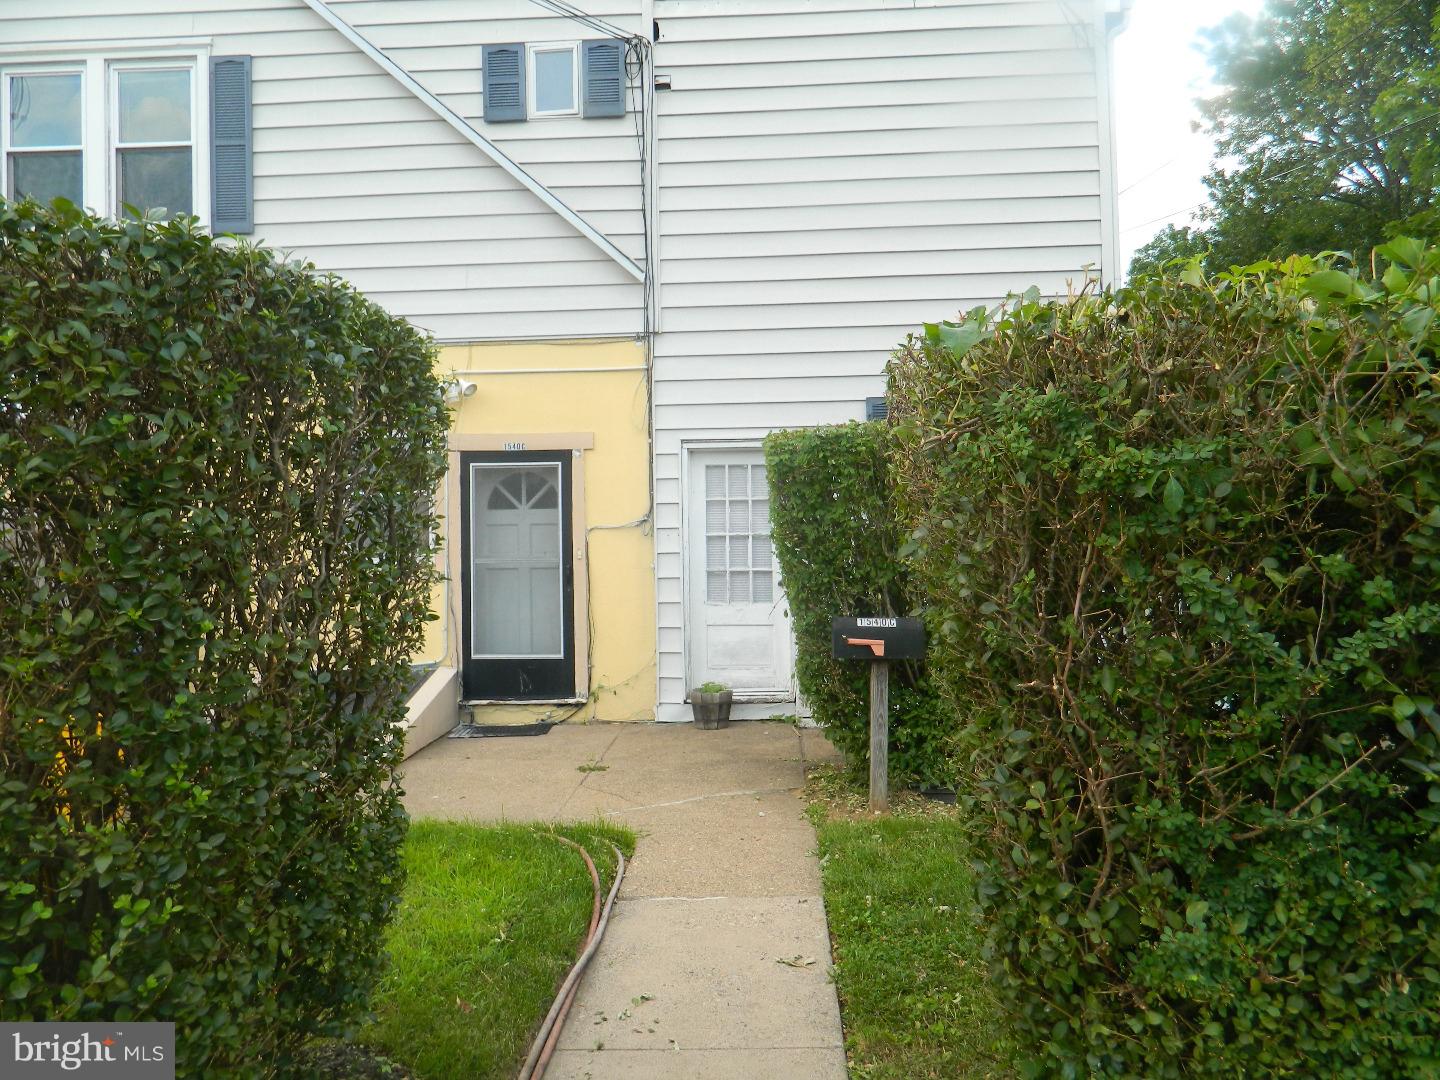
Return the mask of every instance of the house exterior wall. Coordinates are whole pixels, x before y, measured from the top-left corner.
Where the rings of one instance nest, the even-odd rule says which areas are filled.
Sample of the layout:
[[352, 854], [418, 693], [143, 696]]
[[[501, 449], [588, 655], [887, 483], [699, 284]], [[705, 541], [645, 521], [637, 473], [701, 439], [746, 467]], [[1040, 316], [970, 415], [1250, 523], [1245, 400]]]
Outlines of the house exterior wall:
[[[381, 305], [444, 342], [436, 368], [444, 379], [459, 371], [479, 386], [456, 406], [451, 443], [467, 450], [522, 442], [536, 450], [576, 441], [576, 546], [578, 695], [590, 697], [583, 714], [604, 719], [653, 719], [655, 682], [653, 549], [649, 521], [648, 385], [641, 342], [643, 287], [633, 276], [450, 126], [301, 0], [56, 0], [42, 4], [10, 4], [0, 19], [0, 66], [184, 49], [200, 56], [251, 55], [255, 240], [342, 275]], [[524, 0], [330, 0], [331, 9], [630, 256], [643, 263], [640, 161], [633, 118], [568, 117], [489, 125], [483, 119], [481, 48], [484, 44], [588, 39], [600, 35]], [[443, 566], [454, 584], [437, 591], [429, 640], [419, 660], [457, 666], [459, 605], [458, 538], [445, 520]], [[481, 722], [521, 722], [555, 707], [515, 705], [480, 708]], [[640, 28], [640, 4], [598, 2], [591, 10], [631, 30]], [[442, 513], [459, 512], [453, 475], [438, 494]]]
[[[633, 340], [454, 345], [441, 349], [436, 370], [443, 380], [462, 379], [475, 383], [475, 393], [455, 405], [451, 449], [538, 450], [588, 447], [578, 451], [574, 573], [577, 585], [577, 647], [588, 673], [580, 692], [589, 698], [580, 715], [599, 720], [654, 719], [655, 661], [653, 548], [650, 526], [645, 349]], [[450, 474], [437, 499], [445, 548], [441, 558], [450, 580], [435, 596], [434, 609], [441, 617], [432, 623], [423, 660], [457, 665], [460, 610], [458, 463], [453, 452]], [[552, 705], [478, 706], [477, 723], [523, 722], [558, 711]]]
[[[299, 0], [49, 0], [8, 6], [0, 23], [0, 66], [161, 45], [252, 57], [255, 239], [333, 270], [446, 345], [439, 367], [483, 372], [482, 391], [458, 407], [455, 437], [593, 433], [595, 448], [581, 451], [586, 471], [591, 615], [596, 619], [588, 687], [610, 695], [597, 716], [686, 719], [687, 650], [685, 461], [691, 448], [755, 445], [770, 430], [860, 418], [865, 397], [882, 395], [889, 351], [917, 326], [1033, 285], [1055, 294], [1092, 273], [1114, 277], [1114, 183], [1109, 116], [1107, 15], [1127, 0], [590, 0], [585, 9], [644, 37], [658, 26], [653, 66], [674, 88], [655, 94], [649, 141], [638, 137], [634, 103], [626, 117], [483, 121], [482, 45], [584, 39], [598, 35], [527, 0], [328, 0], [335, 13], [637, 263], [646, 257], [640, 146], [653, 145], [659, 323], [648, 374], [644, 368], [645, 288], [625, 269]], [[454, 658], [454, 644], [435, 639], [430, 659]], [[645, 529], [600, 530], [644, 515]]]
[[659, 717], [685, 720], [688, 669], [683, 476], [686, 448], [757, 442], [771, 430], [862, 418], [864, 397], [884, 394], [884, 367], [894, 346], [919, 326], [1034, 285], [1053, 294], [1105, 267], [1113, 190], [1103, 83], [1108, 48], [1100, 0], [924, 0], [656, 0], [656, 73], [670, 76], [673, 89], [657, 94], [661, 314], [654, 377]]
[[[211, 55], [252, 55], [255, 241], [296, 254], [347, 278], [378, 303], [446, 342], [629, 335], [642, 331], [642, 285], [429, 109], [299, 0], [47, 0], [43, 3], [6, 3], [0, 21], [0, 61], [60, 59], [110, 51], [119, 45], [189, 44]], [[591, 38], [599, 35], [524, 0], [333, 0], [330, 7], [635, 259], [643, 257], [639, 161], [633, 118], [558, 118], [492, 125], [482, 121], [481, 45], [488, 43]], [[638, 2], [600, 2], [593, 7], [614, 21], [638, 27]]]

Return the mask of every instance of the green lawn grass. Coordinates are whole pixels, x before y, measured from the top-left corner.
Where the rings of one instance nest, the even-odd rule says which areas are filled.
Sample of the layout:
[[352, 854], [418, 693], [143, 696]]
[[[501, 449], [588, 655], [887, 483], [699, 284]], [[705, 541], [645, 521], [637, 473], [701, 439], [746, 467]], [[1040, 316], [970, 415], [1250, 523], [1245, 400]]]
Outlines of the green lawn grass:
[[1013, 1049], [1003, 1017], [995, 1001], [981, 951], [983, 932], [976, 913], [967, 822], [953, 813], [922, 812], [916, 816], [832, 818], [831, 805], [818, 802], [811, 807], [819, 838], [825, 903], [834, 947], [836, 984], [839, 991], [851, 1077], [869, 1080], [996, 1078], [1013, 1076]]
[[[592, 886], [580, 854], [530, 825], [480, 825], [419, 820], [412, 825], [405, 849], [407, 880], [398, 914], [386, 938], [391, 964], [372, 1001], [377, 1018], [360, 1032], [359, 1041], [413, 1071], [418, 1080], [483, 1080], [513, 1077], [566, 972], [578, 956], [592, 909]], [[635, 838], [626, 830], [598, 824], [558, 826], [558, 831], [591, 851], [607, 891], [616, 863], [608, 842], [616, 843], [629, 857]]]

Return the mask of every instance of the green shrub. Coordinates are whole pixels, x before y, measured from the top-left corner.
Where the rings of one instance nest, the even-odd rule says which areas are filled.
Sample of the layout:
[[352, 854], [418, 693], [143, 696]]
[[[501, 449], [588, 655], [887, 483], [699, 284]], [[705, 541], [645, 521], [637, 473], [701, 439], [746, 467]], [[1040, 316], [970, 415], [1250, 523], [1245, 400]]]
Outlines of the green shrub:
[[1420, 1077], [1440, 1074], [1440, 633], [1440, 375], [1436, 362], [1439, 253], [1406, 240], [1378, 252], [1394, 264], [1374, 283], [1320, 260], [1257, 265], [1207, 282], [1194, 267], [1117, 293], [1042, 304], [1028, 294], [999, 317], [928, 329], [893, 365], [899, 501], [913, 530], [917, 575], [936, 611], [931, 670], [947, 697], [973, 719], [961, 736], [967, 792], [988, 812], [990, 835], [981, 895], [995, 921], [991, 944], [1000, 986], [1019, 1015], [1035, 1075]]
[[[877, 423], [854, 424], [787, 431], [770, 434], [765, 443], [774, 544], [791, 611], [797, 645], [796, 678], [817, 720], [852, 765], [868, 760], [868, 664], [836, 661], [831, 656], [831, 618], [838, 615], [878, 616], [910, 613], [905, 570], [898, 555], [901, 534], [892, 508], [885, 453], [886, 427]], [[944, 744], [951, 722], [930, 688], [922, 663], [904, 662], [892, 665], [890, 695], [890, 768], [897, 775], [940, 781], [946, 776]]]
[[409, 658], [420, 644], [433, 576], [428, 495], [441, 472], [447, 419], [426, 341], [340, 282], [279, 261], [263, 250], [218, 244], [186, 223], [100, 223], [61, 203], [53, 210], [0, 203], [0, 833], [0, 995], [5, 1019], [176, 1021], [181, 1072], [192, 1076], [253, 1075], [280, 1068], [301, 1037], [341, 1030], [361, 1012], [381, 964], [381, 936], [396, 901], [405, 816], [393, 783]]

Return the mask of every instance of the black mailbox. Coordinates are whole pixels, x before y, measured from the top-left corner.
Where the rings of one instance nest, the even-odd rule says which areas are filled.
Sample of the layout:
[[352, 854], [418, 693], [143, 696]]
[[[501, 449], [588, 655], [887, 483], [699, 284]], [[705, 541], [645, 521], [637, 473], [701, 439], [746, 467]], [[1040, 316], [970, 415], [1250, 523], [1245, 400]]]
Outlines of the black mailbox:
[[902, 617], [835, 617], [832, 621], [832, 655], [838, 659], [898, 660], [923, 658], [925, 653], [925, 635], [922, 621], [918, 618]]

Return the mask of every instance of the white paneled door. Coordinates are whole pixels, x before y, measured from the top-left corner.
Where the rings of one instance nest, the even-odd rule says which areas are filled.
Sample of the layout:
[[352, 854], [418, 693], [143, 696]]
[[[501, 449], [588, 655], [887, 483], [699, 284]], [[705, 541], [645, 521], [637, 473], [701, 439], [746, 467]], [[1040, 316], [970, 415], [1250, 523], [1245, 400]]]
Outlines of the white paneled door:
[[686, 620], [690, 687], [714, 680], [739, 693], [781, 699], [792, 697], [792, 642], [788, 605], [781, 588], [770, 535], [769, 496], [763, 454], [759, 448], [719, 449], [690, 449], [688, 453], [688, 496], [686, 503], [687, 585]]

